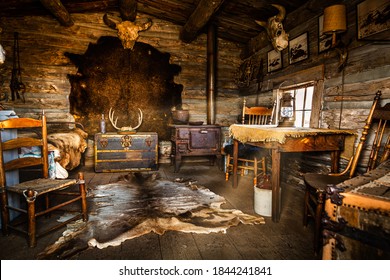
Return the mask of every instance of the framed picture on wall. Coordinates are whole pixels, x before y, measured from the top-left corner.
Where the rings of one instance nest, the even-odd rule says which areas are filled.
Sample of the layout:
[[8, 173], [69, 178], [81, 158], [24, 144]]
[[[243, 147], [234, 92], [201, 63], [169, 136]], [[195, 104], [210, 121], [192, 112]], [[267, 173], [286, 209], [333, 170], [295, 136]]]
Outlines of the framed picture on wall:
[[275, 71], [282, 68], [282, 53], [275, 50], [268, 51], [267, 58], [268, 73], [269, 72]]
[[390, 40], [390, 0], [366, 0], [357, 4], [357, 39], [372, 40]]
[[289, 63], [292, 64], [306, 59], [309, 57], [308, 40], [308, 33], [306, 32], [293, 39], [289, 41]]
[[331, 48], [332, 42], [332, 35], [330, 34], [324, 34], [323, 31], [323, 21], [324, 17], [322, 14], [318, 19], [318, 52], [320, 53], [325, 51]]

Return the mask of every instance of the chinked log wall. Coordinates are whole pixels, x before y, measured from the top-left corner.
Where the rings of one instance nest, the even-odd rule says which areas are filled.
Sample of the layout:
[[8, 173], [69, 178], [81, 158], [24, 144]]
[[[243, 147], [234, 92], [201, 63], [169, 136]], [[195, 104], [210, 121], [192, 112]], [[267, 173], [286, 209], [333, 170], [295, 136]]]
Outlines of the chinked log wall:
[[[65, 52], [84, 54], [89, 43], [95, 43], [102, 36], [116, 36], [116, 31], [109, 28], [103, 23], [103, 14], [98, 12], [93, 14], [71, 14], [75, 24], [71, 27], [62, 27], [52, 16], [39, 16], [19, 18], [0, 18], [0, 25], [3, 29], [0, 40], [7, 53], [6, 63], [0, 66], [0, 89], [2, 94], [6, 93], [10, 96], [9, 82], [11, 75], [13, 51], [13, 32], [19, 32], [20, 57], [22, 72], [22, 81], [27, 87], [25, 95], [27, 103], [15, 102], [1, 102], [4, 106], [13, 108], [19, 116], [35, 116], [44, 108], [50, 120], [72, 120], [69, 110], [69, 102], [70, 84], [67, 78], [67, 74], [75, 74], [78, 69], [64, 56]], [[175, 77], [175, 82], [184, 86], [182, 97], [183, 102], [189, 106], [190, 112], [190, 121], [206, 121], [207, 106], [206, 101], [206, 62], [207, 56], [206, 35], [200, 35], [196, 40], [189, 44], [182, 43], [179, 38], [180, 27], [164, 21], [152, 18], [153, 24], [151, 28], [144, 32], [140, 32], [139, 42], [147, 43], [162, 52], [171, 53], [171, 63], [180, 65], [182, 69], [181, 73]], [[227, 125], [235, 121], [240, 112], [241, 99], [235, 81], [235, 76], [241, 61], [239, 57], [240, 51], [236, 45], [222, 40], [218, 40], [218, 59], [217, 84], [218, 94], [216, 103], [216, 123]], [[139, 13], [140, 18], [145, 16]]]

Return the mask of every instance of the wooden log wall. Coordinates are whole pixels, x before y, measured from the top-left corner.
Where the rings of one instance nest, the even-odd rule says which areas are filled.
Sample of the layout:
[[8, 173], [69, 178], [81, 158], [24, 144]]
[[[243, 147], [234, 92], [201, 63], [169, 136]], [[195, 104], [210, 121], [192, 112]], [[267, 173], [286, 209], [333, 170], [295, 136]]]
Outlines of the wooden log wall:
[[[363, 125], [373, 98], [377, 90], [381, 90], [383, 102], [390, 102], [390, 46], [388, 41], [366, 41], [356, 40], [356, 5], [361, 0], [343, 1], [347, 6], [348, 31], [341, 35], [342, 41], [348, 45], [349, 55], [346, 67], [340, 73], [337, 69], [338, 55], [335, 50], [318, 53], [318, 18], [322, 13], [321, 8], [312, 9], [304, 8], [288, 15], [285, 21], [301, 23], [287, 31], [292, 39], [308, 31], [309, 45], [309, 58], [292, 65], [288, 64], [288, 50], [282, 51], [283, 69], [271, 73], [267, 73], [267, 52], [271, 50], [271, 43], [261, 49], [251, 46], [256, 52], [243, 60], [241, 51], [235, 44], [218, 39], [216, 123], [227, 126], [238, 121], [244, 96], [248, 101], [248, 105], [266, 105], [272, 103], [274, 90], [287, 80], [303, 81], [305, 76], [297, 77], [301, 73], [309, 73], [308, 77], [315, 76], [319, 66], [323, 67], [323, 99], [320, 117], [320, 127], [357, 129], [359, 131]], [[51, 16], [43, 16], [16, 18], [0, 18], [0, 26], [3, 30], [0, 41], [7, 52], [6, 64], [0, 65], [0, 89], [2, 96], [6, 93], [10, 94], [9, 83], [12, 67], [13, 32], [19, 32], [22, 74], [23, 82], [27, 85], [26, 103], [16, 102], [0, 102], [4, 107], [13, 108], [19, 116], [34, 116], [44, 108], [51, 120], [72, 120], [69, 110], [68, 96], [70, 92], [70, 85], [66, 75], [75, 74], [77, 70], [64, 55], [64, 52], [84, 54], [90, 42], [95, 43], [100, 36], [116, 36], [116, 32], [104, 25], [101, 12], [91, 14], [72, 14], [75, 24], [71, 27], [63, 27]], [[170, 53], [172, 63], [182, 66], [182, 72], [175, 78], [175, 82], [184, 86], [182, 96], [183, 102], [190, 108], [190, 121], [206, 121], [207, 106], [206, 101], [206, 35], [201, 35], [193, 42], [186, 44], [179, 39], [180, 26], [152, 18], [154, 24], [148, 31], [140, 33], [139, 41], [149, 44], [161, 51]], [[255, 67], [264, 69], [262, 75], [252, 74], [246, 86], [238, 88], [240, 74], [239, 70], [249, 59]], [[326, 154], [322, 157], [316, 156], [313, 162], [306, 161], [307, 165], [323, 167], [323, 163], [328, 161]], [[301, 175], [290, 168], [286, 173], [291, 180], [301, 182]], [[303, 22], [302, 15], [313, 15]], [[259, 35], [259, 43], [263, 44], [263, 38]], [[303, 166], [301, 159], [297, 166]], [[252, 46], [257, 41], [253, 39]]]
[[[40, 16], [17, 18], [0, 18], [0, 27], [4, 30], [0, 36], [0, 41], [7, 53], [6, 62], [0, 66], [0, 91], [2, 95], [7, 94], [11, 98], [9, 85], [13, 62], [14, 31], [19, 33], [20, 59], [22, 74], [22, 80], [27, 88], [25, 95], [25, 104], [19, 100], [12, 102], [1, 101], [3, 107], [14, 109], [19, 116], [26, 116], [35, 117], [44, 108], [50, 120], [59, 120], [68, 121], [74, 119], [69, 113], [69, 102], [70, 84], [67, 78], [67, 74], [76, 74], [77, 68], [64, 56], [65, 52], [83, 54], [87, 49], [89, 43], [95, 43], [102, 36], [116, 36], [116, 32], [103, 23], [103, 13], [94, 13], [90, 14], [71, 14], [75, 24], [70, 27], [63, 27], [52, 16]], [[163, 52], [169, 52], [171, 56], [171, 63], [180, 65], [182, 69], [181, 73], [175, 78], [175, 83], [184, 85], [182, 96], [183, 103], [188, 105], [190, 112], [190, 121], [206, 121], [207, 106], [206, 101], [206, 65], [207, 53], [206, 46], [207, 40], [206, 35], [201, 35], [195, 40], [189, 44], [184, 43], [179, 39], [179, 35], [181, 27], [152, 17], [153, 26], [145, 32], [141, 32], [138, 41], [149, 44]], [[235, 77], [240, 62], [240, 49], [235, 44], [222, 40], [218, 40], [217, 84], [216, 119], [217, 124], [227, 125], [233, 122], [240, 113], [240, 105], [241, 101], [235, 81]], [[138, 13], [141, 18], [146, 16]]]

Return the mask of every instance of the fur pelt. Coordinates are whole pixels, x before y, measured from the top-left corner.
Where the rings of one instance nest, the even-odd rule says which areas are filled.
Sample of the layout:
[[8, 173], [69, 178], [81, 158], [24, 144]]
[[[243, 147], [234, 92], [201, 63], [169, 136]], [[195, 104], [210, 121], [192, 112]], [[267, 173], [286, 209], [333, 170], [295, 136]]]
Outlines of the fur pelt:
[[221, 204], [225, 203], [225, 199], [206, 188], [195, 184], [190, 181], [186, 183], [170, 181], [159, 179], [159, 172], [148, 175], [140, 173], [131, 173], [117, 182], [94, 187], [89, 194], [89, 221], [85, 223], [81, 221], [74, 222], [53, 245], [49, 245], [37, 258], [68, 258], [80, 251], [90, 247], [105, 248], [109, 246], [117, 246], [127, 240], [152, 232], [161, 235], [170, 230], [192, 233], [203, 233], [220, 232], [225, 233], [228, 228], [240, 224], [264, 224], [264, 218], [260, 216], [254, 216], [246, 214], [236, 209], [221, 209]]
[[49, 143], [55, 147], [59, 151], [60, 157], [58, 161], [62, 167], [63, 167], [67, 170], [71, 170], [79, 166], [81, 161], [82, 155], [85, 151], [87, 147], [87, 138], [88, 134], [79, 128], [75, 128], [71, 131], [67, 132], [62, 132], [50, 133], [47, 138]]

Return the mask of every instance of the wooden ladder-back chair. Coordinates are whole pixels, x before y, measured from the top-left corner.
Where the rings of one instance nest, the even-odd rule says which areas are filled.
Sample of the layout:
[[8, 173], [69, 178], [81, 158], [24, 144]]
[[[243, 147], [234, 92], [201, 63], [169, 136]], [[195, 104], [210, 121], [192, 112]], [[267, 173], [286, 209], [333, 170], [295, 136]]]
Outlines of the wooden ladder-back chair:
[[[237, 167], [242, 177], [245, 173], [245, 171], [254, 171], [254, 177], [253, 182], [254, 186], [257, 186], [258, 178], [267, 174], [266, 163], [266, 157], [262, 156], [258, 157], [257, 153], [260, 148], [252, 147], [245, 147], [243, 148], [240, 156], [240, 150], [239, 152], [238, 165]], [[246, 107], [246, 101], [244, 98], [242, 113], [242, 124], [249, 125], [268, 125], [272, 123], [272, 120], [274, 111], [274, 107], [270, 108], [266, 107]], [[233, 158], [232, 153], [227, 153], [225, 171], [226, 169], [225, 176], [227, 182], [229, 179], [229, 175], [233, 169]]]
[[[86, 222], [88, 218], [87, 212], [86, 191], [83, 172], [78, 174], [78, 179], [49, 179], [49, 168], [46, 115], [43, 113], [41, 119], [23, 118], [13, 118], [0, 122], [0, 128], [2, 132], [9, 130], [17, 131], [16, 138], [8, 140], [2, 139], [0, 133], [0, 178], [2, 230], [4, 234], [8, 234], [10, 229], [26, 234], [28, 238], [28, 243], [30, 247], [35, 247], [37, 243], [38, 238], [71, 222], [81, 218]], [[43, 173], [36, 179], [29, 180], [13, 185], [7, 184], [7, 177], [12, 170], [17, 170], [34, 167]], [[42, 219], [37, 222], [37, 218], [44, 216], [48, 217], [48, 214], [55, 210], [63, 209], [66, 205], [68, 210], [72, 210], [73, 214], [71, 218], [63, 222], [50, 223], [50, 227], [45, 221], [51, 221]], [[5, 160], [4, 153], [16, 151], [18, 152], [26, 148], [31, 149], [31, 147], [38, 147], [41, 153], [35, 153], [33, 157], [29, 156], [17, 156], [14, 158]], [[9, 196], [16, 196], [18, 195], [25, 198], [21, 201], [20, 205], [10, 203]], [[76, 213], [67, 206], [78, 201], [81, 203], [80, 211]], [[11, 222], [10, 218], [10, 211], [14, 211], [20, 215]], [[22, 214], [28, 216], [23, 218]]]
[[[389, 141], [390, 137], [384, 135], [389, 132], [390, 116], [390, 102], [383, 107], [380, 107], [380, 100], [381, 93], [379, 90], [375, 97], [364, 127], [358, 144], [353, 155], [343, 172], [332, 174], [305, 173], [304, 180], [306, 187], [304, 199], [303, 225], [307, 226], [309, 217], [314, 218], [315, 227], [314, 234], [314, 247], [315, 253], [318, 253], [321, 246], [320, 241], [322, 215], [324, 210], [325, 192], [327, 185], [335, 185], [340, 183], [355, 176], [358, 165], [364, 147], [371, 148], [370, 154], [367, 165], [367, 171], [374, 169], [379, 164], [389, 158], [390, 148]], [[366, 145], [367, 138], [373, 139], [372, 145]], [[377, 123], [377, 125], [372, 124]]]

